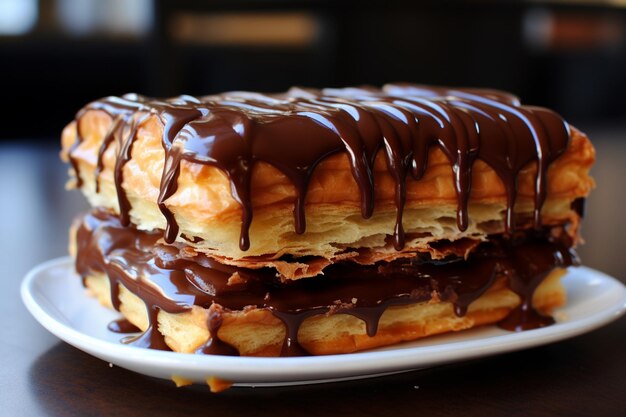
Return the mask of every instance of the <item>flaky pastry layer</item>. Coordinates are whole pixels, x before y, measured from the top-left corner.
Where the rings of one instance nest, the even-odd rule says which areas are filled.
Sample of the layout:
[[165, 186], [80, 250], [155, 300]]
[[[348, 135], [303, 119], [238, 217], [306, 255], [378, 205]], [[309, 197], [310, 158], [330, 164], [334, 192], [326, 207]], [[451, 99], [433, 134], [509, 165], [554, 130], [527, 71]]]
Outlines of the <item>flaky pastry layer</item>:
[[[347, 353], [399, 343], [437, 334], [468, 329], [482, 325], [495, 323], [506, 317], [522, 300], [508, 288], [506, 279], [500, 279], [468, 308], [467, 314], [461, 317], [457, 316], [451, 303], [434, 300], [410, 305], [389, 307], [383, 314], [380, 320], [377, 333], [372, 337], [366, 334], [365, 323], [356, 317], [346, 314], [317, 315], [305, 320], [299, 330], [298, 339], [300, 345], [310, 353], [315, 355]], [[234, 347], [243, 356], [279, 356], [286, 332], [283, 323], [268, 310], [252, 308], [238, 311], [224, 311], [222, 324], [218, 332], [219, 339]], [[211, 335], [207, 327], [209, 310], [194, 305], [188, 312], [173, 314], [163, 311], [158, 313], [158, 330], [163, 335], [168, 346], [176, 352], [193, 353], [207, 343]], [[539, 311], [547, 313], [564, 304], [566, 299], [565, 291], [560, 281], [566, 270], [558, 267], [545, 278], [533, 295], [533, 307]], [[119, 296], [121, 302], [120, 311], [124, 317], [144, 332], [149, 325], [145, 304], [141, 299], [121, 285]], [[109, 282], [105, 275], [95, 274], [84, 279], [88, 290], [104, 305], [112, 309]]]
[[[349, 248], [370, 248], [371, 262], [418, 252], [429, 252], [434, 258], [443, 257], [430, 243], [444, 239], [454, 241], [464, 238], [483, 240], [489, 233], [503, 233], [506, 202], [504, 185], [493, 169], [479, 159], [474, 164], [469, 209], [470, 226], [462, 233], [456, 225], [457, 202], [451, 163], [437, 146], [431, 148], [427, 170], [420, 181], [409, 179], [407, 185], [407, 201], [403, 219], [407, 242], [402, 252], [395, 251], [388, 239], [394, 228], [396, 213], [394, 194], [395, 184], [386, 167], [383, 155], [379, 154], [375, 164], [376, 202], [373, 217], [365, 220], [361, 215], [358, 187], [351, 173], [348, 157], [342, 153], [330, 156], [318, 165], [311, 179], [306, 200], [306, 233], [295, 233], [292, 214], [295, 190], [285, 175], [269, 164], [258, 162], [253, 169], [251, 186], [254, 215], [250, 231], [250, 248], [243, 252], [238, 246], [241, 224], [241, 208], [231, 195], [231, 187], [225, 173], [214, 167], [183, 161], [176, 193], [165, 202], [181, 228], [177, 239], [225, 262], [248, 262], [247, 267], [262, 266], [287, 254], [295, 256], [315, 256], [330, 260], [345, 255]], [[153, 115], [139, 126], [130, 161], [123, 168], [123, 185], [132, 206], [130, 213], [132, 223], [140, 230], [166, 229], [166, 222], [157, 205], [164, 158], [162, 142], [163, 124]], [[578, 217], [570, 205], [575, 199], [586, 196], [594, 184], [588, 173], [594, 159], [594, 149], [585, 135], [573, 128], [570, 144], [566, 152], [549, 166], [547, 198], [542, 211], [543, 223], [549, 225], [571, 222], [577, 225]], [[100, 190], [96, 193], [95, 172], [99, 148], [112, 122], [111, 116], [99, 110], [89, 110], [80, 119], [83, 141], [72, 153], [83, 182], [82, 190], [93, 207], [104, 207], [119, 213], [113, 174], [118, 143], [114, 140], [104, 154], [102, 171], [99, 177]], [[536, 166], [532, 163], [519, 173], [516, 210], [521, 227], [528, 226], [532, 217]], [[67, 161], [69, 149], [76, 139], [76, 127], [73, 121], [63, 132], [63, 156]], [[186, 241], [182, 236], [198, 238], [193, 242]]]

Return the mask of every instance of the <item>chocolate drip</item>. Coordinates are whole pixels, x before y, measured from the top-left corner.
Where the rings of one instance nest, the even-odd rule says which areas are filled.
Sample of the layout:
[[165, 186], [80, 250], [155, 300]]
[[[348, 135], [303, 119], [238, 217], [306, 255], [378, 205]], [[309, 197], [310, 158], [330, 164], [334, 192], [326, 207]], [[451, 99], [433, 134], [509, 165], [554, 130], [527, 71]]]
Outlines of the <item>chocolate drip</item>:
[[377, 332], [380, 319], [388, 304], [384, 303], [376, 306], [368, 307], [350, 307], [350, 314], [360, 319], [365, 323], [366, 327], [366, 332], [368, 336], [373, 337]]
[[511, 253], [510, 261], [512, 264], [508, 272], [511, 289], [519, 295], [522, 300], [521, 304], [506, 317], [499, 325], [504, 329], [518, 331], [548, 326], [554, 323], [554, 318], [538, 313], [532, 306], [532, 298], [537, 287], [549, 273], [545, 268], [546, 264], [564, 265], [578, 265], [579, 261], [577, 255], [571, 251], [552, 251], [549, 242], [536, 239], [531, 247], [524, 245], [518, 245]]
[[127, 227], [130, 223], [130, 214], [131, 205], [129, 200], [123, 187], [123, 177], [124, 167], [131, 158], [132, 149], [136, 136], [139, 125], [147, 119], [146, 115], [135, 115], [129, 125], [121, 124], [122, 133], [120, 138], [114, 171], [114, 178], [120, 214], [121, 223]]
[[530, 303], [536, 287], [553, 268], [576, 264], [576, 258], [568, 242], [551, 237], [549, 230], [521, 233], [510, 239], [495, 236], [478, 247], [467, 259], [451, 259], [445, 262], [436, 262], [417, 258], [367, 266], [350, 263], [338, 263], [325, 268], [324, 275], [282, 284], [272, 268], [253, 270], [225, 265], [181, 245], [159, 245], [160, 234], [139, 231], [123, 226], [118, 218], [102, 211], [94, 211], [84, 217], [78, 231], [77, 270], [82, 277], [95, 273], [105, 273], [110, 280], [113, 305], [119, 310], [118, 292], [120, 284], [143, 300], [149, 313], [149, 329], [145, 334], [131, 340], [134, 344], [159, 348], [167, 347], [155, 327], [158, 310], [176, 313], [185, 312], [195, 304], [209, 310], [207, 321], [211, 337], [199, 352], [219, 354], [235, 354], [234, 350], [219, 339], [218, 332], [222, 322], [223, 310], [239, 310], [251, 307], [267, 309], [284, 323], [287, 332], [282, 347], [282, 355], [298, 355], [304, 352], [297, 339], [298, 331], [303, 321], [310, 317], [322, 314], [350, 314], [364, 321], [368, 336], [376, 335], [380, 317], [389, 306], [411, 304], [430, 300], [434, 296], [453, 303], [457, 315], [464, 316], [469, 305], [483, 294], [496, 280], [508, 277], [512, 289], [522, 297], [521, 313], [516, 313], [503, 323], [503, 327], [517, 330], [546, 324], [538, 319]]
[[122, 338], [122, 343], [144, 348], [150, 348], [159, 350], [172, 351], [166, 343], [162, 334], [158, 330], [158, 322], [157, 318], [160, 309], [153, 305], [148, 308], [149, 328], [139, 336], [129, 336], [123, 339]]
[[[364, 218], [370, 217], [374, 209], [374, 189], [373, 168], [376, 155], [383, 151], [388, 170], [395, 182], [396, 224], [393, 231], [395, 248], [402, 249], [405, 240], [402, 221], [406, 195], [406, 180], [409, 173], [418, 181], [427, 169], [430, 146], [438, 146], [452, 163], [457, 202], [457, 226], [464, 231], [469, 225], [468, 207], [471, 191], [472, 166], [476, 159], [481, 159], [493, 168], [505, 186], [507, 198], [505, 225], [508, 232], [515, 230], [514, 208], [517, 194], [517, 178], [521, 169], [534, 162], [537, 166], [534, 203], [534, 222], [537, 229], [541, 226], [541, 208], [546, 197], [546, 176], [549, 165], [565, 151], [569, 140], [569, 127], [558, 115], [546, 109], [521, 105], [516, 97], [496, 90], [452, 89], [399, 84], [385, 86], [382, 90], [370, 87], [327, 90], [293, 89], [283, 94], [232, 93], [198, 98], [183, 96], [165, 101], [130, 95], [119, 98], [107, 98], [93, 103], [77, 114], [77, 137], [69, 152], [79, 187], [82, 183], [73, 154], [81, 143], [80, 120], [88, 109], [100, 109], [115, 119], [109, 132], [119, 132], [115, 171], [115, 181], [123, 224], [128, 224], [130, 206], [123, 189], [123, 168], [130, 157], [138, 126], [153, 114], [162, 121], [165, 158], [158, 204], [167, 222], [165, 238], [168, 243], [174, 242], [179, 232], [175, 216], [167, 206], [167, 201], [176, 191], [182, 161], [214, 166], [224, 171], [229, 179], [233, 197], [241, 206], [242, 214], [240, 249], [247, 250], [250, 245], [249, 230], [253, 216], [250, 187], [252, 169], [255, 163], [261, 161], [271, 164], [287, 176], [295, 188], [294, 229], [298, 234], [306, 231], [305, 207], [308, 185], [315, 167], [328, 156], [344, 152], [349, 159], [353, 176], [360, 191], [361, 213]], [[99, 153], [96, 176], [102, 171], [102, 155], [111, 142], [113, 133], [107, 133]]]
[[218, 333], [223, 321], [223, 308], [217, 304], [213, 304], [209, 309], [207, 322], [209, 330], [210, 336], [206, 344], [200, 348], [196, 350], [196, 353], [221, 355], [238, 356], [239, 354], [237, 350], [219, 339]]
[[113, 321], [109, 323], [107, 327], [109, 331], [116, 333], [126, 334], [127, 333], [138, 333], [142, 331], [126, 319], [119, 319]]
[[[166, 243], [172, 243], [176, 240], [179, 230], [174, 214], [166, 207], [165, 201], [175, 193], [177, 189], [177, 182], [180, 171], [180, 166], [183, 155], [182, 145], [179, 143], [175, 143], [176, 136], [183, 128], [188, 123], [200, 117], [205, 114], [202, 110], [188, 107], [177, 108], [171, 106], [161, 109], [160, 118], [164, 126], [163, 135], [163, 146], [166, 153], [160, 187], [160, 192], [157, 201], [159, 208], [166, 220], [166, 227], [164, 236]], [[181, 104], [187, 104], [189, 96], [182, 96], [179, 99]], [[192, 97], [190, 103], [195, 103]]]
[[303, 356], [308, 355], [307, 351], [302, 347], [298, 341], [298, 332], [302, 324], [307, 318], [327, 312], [329, 308], [320, 307], [297, 313], [289, 313], [283, 312], [274, 308], [269, 308], [273, 315], [281, 320], [285, 326], [286, 334], [281, 347], [280, 356]]
[[161, 181], [161, 187], [157, 202], [159, 208], [166, 220], [166, 226], [164, 238], [167, 243], [174, 243], [179, 232], [179, 228], [174, 215], [166, 206], [165, 201], [177, 191], [177, 182], [180, 171], [181, 154], [179, 148], [172, 148], [172, 150], [168, 153], [164, 164], [163, 175]]
[[83, 183], [78, 164], [73, 155], [83, 141], [84, 140], [81, 129], [81, 120], [88, 110], [100, 110], [110, 115], [113, 119], [112, 123], [104, 137], [98, 153], [98, 159], [95, 173], [96, 177], [96, 192], [99, 192], [99, 176], [103, 168], [103, 157], [106, 150], [114, 138], [115, 133], [124, 126], [122, 124], [128, 122], [132, 113], [142, 108], [141, 104], [145, 98], [136, 94], [131, 93], [125, 95], [121, 98], [117, 97], [109, 97], [93, 102], [78, 112], [75, 118], [76, 128], [76, 139], [69, 150], [68, 155], [71, 164], [75, 172], [77, 180], [77, 187], [81, 187]]

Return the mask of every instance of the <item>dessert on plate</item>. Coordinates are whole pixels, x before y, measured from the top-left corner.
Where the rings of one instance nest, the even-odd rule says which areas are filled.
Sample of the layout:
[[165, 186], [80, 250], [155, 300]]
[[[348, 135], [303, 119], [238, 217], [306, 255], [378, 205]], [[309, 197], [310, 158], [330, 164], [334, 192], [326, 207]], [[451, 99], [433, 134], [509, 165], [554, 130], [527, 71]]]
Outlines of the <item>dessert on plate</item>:
[[182, 96], [162, 101], [133, 94], [105, 98], [86, 105], [62, 133], [62, 157], [71, 164], [72, 186], [80, 189], [94, 208], [73, 223], [71, 249], [85, 286], [102, 304], [119, 310], [126, 319], [115, 324], [117, 330], [134, 329], [142, 334], [125, 338], [125, 343], [179, 352], [263, 356], [347, 353], [491, 323], [515, 331], [551, 325], [551, 311], [565, 303], [565, 292], [560, 281], [567, 267], [578, 263], [575, 251], [584, 201], [594, 184], [589, 174], [595, 152], [588, 138], [549, 109], [522, 105], [514, 95], [494, 90], [458, 89], [394, 83], [381, 88], [367, 87], [317, 90], [297, 88], [278, 94], [234, 92], [202, 97]]

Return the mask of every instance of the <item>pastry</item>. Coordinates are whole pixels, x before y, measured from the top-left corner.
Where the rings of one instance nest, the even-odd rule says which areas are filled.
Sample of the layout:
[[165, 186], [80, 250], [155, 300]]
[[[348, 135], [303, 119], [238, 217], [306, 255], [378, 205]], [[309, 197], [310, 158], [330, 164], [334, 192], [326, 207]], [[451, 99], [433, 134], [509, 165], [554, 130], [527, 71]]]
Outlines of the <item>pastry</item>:
[[550, 311], [566, 301], [559, 279], [566, 267], [578, 263], [573, 248], [579, 239], [580, 205], [594, 185], [589, 173], [595, 154], [589, 139], [549, 110], [521, 105], [515, 96], [493, 90], [449, 89], [399, 84], [382, 87], [315, 90], [294, 88], [283, 94], [233, 93], [197, 98], [186, 96], [160, 101], [136, 95], [106, 98], [87, 105], [64, 130], [62, 157], [72, 165], [73, 185], [81, 189], [95, 210], [78, 219], [72, 232], [78, 273], [102, 303], [119, 309], [126, 318], [145, 333], [132, 343], [177, 351], [251, 355], [322, 354], [350, 352], [493, 322], [515, 330], [548, 324]]

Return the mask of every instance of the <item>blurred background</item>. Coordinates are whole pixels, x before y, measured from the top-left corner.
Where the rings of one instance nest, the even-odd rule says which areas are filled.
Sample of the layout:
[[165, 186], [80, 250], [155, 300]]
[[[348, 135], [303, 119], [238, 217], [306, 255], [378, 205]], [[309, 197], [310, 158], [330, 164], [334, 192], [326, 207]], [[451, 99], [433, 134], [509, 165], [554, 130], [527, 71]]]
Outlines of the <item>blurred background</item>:
[[[0, 205], [0, 232], [15, 238], [0, 241], [0, 253], [10, 259], [16, 279], [38, 261], [66, 254], [67, 227], [74, 215], [87, 206], [79, 194], [62, 191], [68, 170], [57, 158], [60, 131], [82, 105], [99, 97], [135, 92], [151, 96], [200, 95], [232, 90], [282, 91], [293, 85], [317, 87], [384, 83], [398, 81], [455, 86], [482, 86], [512, 91], [526, 102], [552, 108], [591, 136], [599, 155], [593, 173], [599, 185], [588, 201], [588, 215], [583, 232], [588, 243], [579, 250], [585, 263], [626, 280], [626, 272], [619, 248], [626, 233], [626, 223], [621, 221], [626, 203], [623, 181], [626, 169], [626, 0], [586, 1], [540, 1], [438, 0], [373, 2], [337, 0], [0, 0], [0, 91], [3, 99], [0, 119], [0, 201], [9, 196], [14, 204]], [[32, 235], [39, 235], [41, 244], [33, 245]]]
[[[0, 0], [0, 89], [3, 97], [2, 124], [0, 138], [54, 138], [84, 103], [102, 96], [136, 92], [153, 96], [169, 96], [183, 93], [201, 95], [236, 89], [279, 91], [294, 85], [318, 87], [372, 84], [401, 81], [459, 86], [486, 86], [516, 92], [526, 102], [555, 108], [573, 122], [611, 122], [626, 117], [626, 0], [586, 1], [537, 1], [439, 0], [370, 2], [342, 0]], [[31, 111], [38, 111], [34, 121]]]

